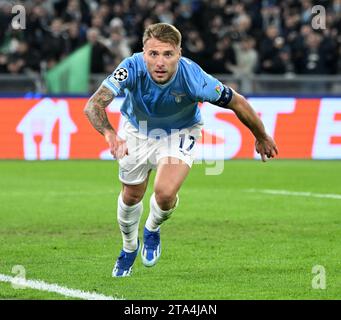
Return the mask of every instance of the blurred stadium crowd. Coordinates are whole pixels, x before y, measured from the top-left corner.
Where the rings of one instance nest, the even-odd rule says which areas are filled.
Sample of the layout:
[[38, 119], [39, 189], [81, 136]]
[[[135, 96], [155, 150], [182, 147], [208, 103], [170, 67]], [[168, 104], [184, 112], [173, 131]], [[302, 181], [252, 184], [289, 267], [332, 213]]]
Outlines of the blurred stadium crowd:
[[[341, 73], [341, 0], [322, 1], [302, 0], [246, 0], [242, 1], [226, 0], [166, 0], [162, 1], [144, 0], [62, 0], [44, 1], [40, 0], [22, 1], [0, 1], [0, 73], [20, 74], [30, 72], [38, 72], [51, 68], [62, 59], [87, 42], [92, 44], [91, 73], [111, 73], [122, 59], [142, 49], [141, 41], [144, 27], [154, 22], [166, 22], [176, 25], [183, 34], [183, 55], [199, 63], [208, 73], [219, 74], [225, 73], [239, 75], [246, 75], [255, 73], [268, 74], [334, 74]], [[14, 4], [23, 4], [26, 10], [26, 30], [14, 30], [11, 25], [14, 14], [10, 11]], [[313, 5], [323, 5], [326, 10], [325, 29], [316, 30], [311, 27]]]

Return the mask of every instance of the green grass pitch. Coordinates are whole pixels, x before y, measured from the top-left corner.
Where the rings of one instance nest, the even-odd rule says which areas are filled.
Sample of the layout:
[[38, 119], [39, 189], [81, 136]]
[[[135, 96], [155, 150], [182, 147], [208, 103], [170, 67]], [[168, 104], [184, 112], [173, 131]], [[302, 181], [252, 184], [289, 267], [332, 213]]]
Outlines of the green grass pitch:
[[[0, 161], [0, 274], [12, 275], [12, 266], [24, 265], [27, 279], [40, 280], [71, 288], [127, 299], [324, 299], [341, 299], [341, 199], [269, 194], [246, 191], [267, 189], [328, 194], [341, 194], [341, 161], [295, 161], [273, 160], [264, 164], [259, 161], [225, 161], [223, 174], [216, 176], [205, 175], [205, 166], [195, 164], [180, 192], [180, 204], [176, 212], [162, 227], [162, 257], [154, 268], [143, 267], [139, 256], [134, 265], [133, 275], [129, 278], [111, 279], [112, 267], [121, 248], [121, 239], [116, 220], [116, 200], [121, 187], [117, 177], [117, 164], [112, 161], [58, 161], [36, 162]], [[0, 282], [0, 299], [67, 299], [62, 295], [29, 289], [15, 289], [8, 283]], [[311, 271], [315, 265], [324, 266], [326, 289], [313, 289], [312, 283], [317, 275]], [[152, 178], [144, 200], [145, 211], [140, 223], [140, 235], [147, 217]]]

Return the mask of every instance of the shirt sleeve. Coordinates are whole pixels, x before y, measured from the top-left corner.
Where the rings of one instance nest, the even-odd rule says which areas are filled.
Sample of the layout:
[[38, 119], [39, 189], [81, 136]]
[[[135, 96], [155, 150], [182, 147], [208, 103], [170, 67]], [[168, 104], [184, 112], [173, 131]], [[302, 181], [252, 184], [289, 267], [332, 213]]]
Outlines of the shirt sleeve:
[[105, 79], [102, 84], [113, 92], [115, 96], [116, 96], [123, 92], [126, 88], [130, 90], [133, 88], [135, 79], [134, 74], [136, 69], [133, 57], [130, 57], [123, 60], [114, 71], [114, 72]]
[[195, 64], [192, 69], [193, 75], [192, 73], [191, 80], [196, 82], [191, 85], [194, 90], [195, 94], [194, 95], [196, 100], [200, 102], [208, 101], [212, 103], [217, 101], [221, 98], [224, 91], [227, 88], [232, 95], [232, 91], [229, 88], [225, 86], [218, 80], [204, 71], [201, 67]]

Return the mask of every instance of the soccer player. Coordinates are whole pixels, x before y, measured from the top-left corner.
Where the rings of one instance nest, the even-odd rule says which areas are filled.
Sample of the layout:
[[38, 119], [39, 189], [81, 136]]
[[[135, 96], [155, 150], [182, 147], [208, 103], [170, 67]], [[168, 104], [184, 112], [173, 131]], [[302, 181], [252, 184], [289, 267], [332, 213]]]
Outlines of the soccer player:
[[[157, 23], [147, 27], [143, 36], [143, 52], [137, 53], [123, 60], [112, 74], [107, 78], [89, 100], [84, 111], [94, 128], [103, 135], [109, 146], [111, 154], [119, 161], [119, 178], [122, 183], [122, 189], [118, 198], [117, 217], [123, 240], [123, 248], [113, 269], [112, 276], [117, 277], [129, 276], [140, 247], [138, 236], [139, 221], [143, 210], [142, 200], [147, 187], [149, 175], [152, 169], [156, 169], [154, 192], [150, 199], [150, 211], [144, 228], [143, 241], [141, 252], [142, 262], [146, 267], [154, 266], [161, 255], [160, 225], [169, 218], [178, 205], [179, 199], [178, 192], [190, 170], [194, 159], [195, 144], [201, 133], [202, 123], [198, 102], [207, 101], [222, 108], [232, 109], [242, 123], [250, 129], [256, 139], [255, 146], [263, 161], [278, 154], [276, 144], [266, 132], [263, 123], [244, 97], [206, 73], [194, 62], [181, 56], [181, 34], [174, 26], [164, 23]], [[121, 112], [126, 121], [123, 127], [124, 134], [119, 136], [108, 120], [105, 109], [119, 93], [125, 91], [126, 97], [121, 107]]]

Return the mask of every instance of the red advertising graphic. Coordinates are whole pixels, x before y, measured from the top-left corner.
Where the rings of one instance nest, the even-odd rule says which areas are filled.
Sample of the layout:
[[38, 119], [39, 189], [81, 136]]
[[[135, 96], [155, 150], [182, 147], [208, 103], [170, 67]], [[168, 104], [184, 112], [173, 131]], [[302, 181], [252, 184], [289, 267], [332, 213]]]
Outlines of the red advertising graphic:
[[[50, 159], [112, 159], [104, 139], [89, 123], [83, 112], [87, 98], [41, 98], [37, 99], [15, 98], [0, 98], [0, 159], [9, 159], [45, 160]], [[269, 134], [274, 137], [279, 149], [279, 158], [324, 159], [341, 159], [341, 98], [306, 99], [286, 98], [272, 98], [249, 98], [248, 100], [261, 118]], [[219, 108], [208, 103], [204, 103], [200, 106], [204, 123], [203, 135], [197, 146], [197, 159], [206, 159], [259, 158], [254, 149], [254, 139], [251, 133], [237, 118], [232, 111]], [[108, 117], [115, 129], [121, 129], [124, 120], [119, 111], [123, 98], [116, 98], [107, 109]]]

